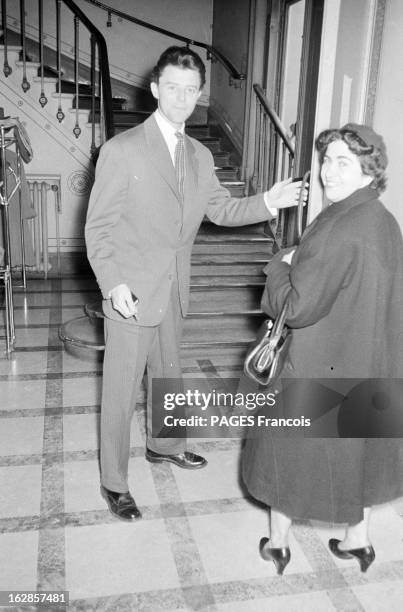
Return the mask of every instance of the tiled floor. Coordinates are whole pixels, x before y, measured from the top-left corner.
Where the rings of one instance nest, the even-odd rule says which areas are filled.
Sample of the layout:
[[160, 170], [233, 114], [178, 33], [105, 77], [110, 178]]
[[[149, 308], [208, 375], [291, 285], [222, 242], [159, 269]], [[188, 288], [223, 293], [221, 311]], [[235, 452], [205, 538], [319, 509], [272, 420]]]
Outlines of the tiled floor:
[[[191, 473], [167, 464], [148, 464], [144, 458], [144, 406], [139, 403], [133, 419], [129, 485], [143, 514], [143, 520], [131, 525], [112, 518], [99, 491], [98, 440], [101, 364], [93, 360], [81, 360], [64, 352], [57, 333], [60, 322], [82, 314], [82, 304], [96, 298], [95, 284], [87, 279], [30, 280], [27, 293], [16, 292], [16, 352], [7, 360], [2, 339], [0, 366], [0, 590], [69, 590], [70, 600], [69, 610], [158, 611], [260, 612], [273, 611], [395, 611], [403, 609], [403, 505], [401, 500], [374, 510], [371, 534], [378, 558], [366, 575], [360, 573], [356, 561], [337, 561], [327, 550], [327, 537], [341, 535], [342, 527], [307, 522], [294, 524], [291, 541], [292, 559], [283, 578], [275, 575], [274, 566], [261, 560], [256, 549], [259, 539], [267, 533], [266, 511], [243, 496], [238, 477], [240, 443], [232, 439], [195, 440], [191, 447], [208, 458], [207, 469]], [[215, 370], [215, 376], [235, 376], [230, 356], [223, 354], [206, 369], [206, 362], [184, 358], [183, 368], [186, 375]]]

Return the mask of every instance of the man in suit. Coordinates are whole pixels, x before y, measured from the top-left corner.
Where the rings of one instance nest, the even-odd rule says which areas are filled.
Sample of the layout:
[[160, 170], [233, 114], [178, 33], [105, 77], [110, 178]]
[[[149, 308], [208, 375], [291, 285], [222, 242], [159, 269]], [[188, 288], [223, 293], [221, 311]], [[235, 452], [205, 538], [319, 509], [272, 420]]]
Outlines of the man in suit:
[[[168, 461], [182, 468], [192, 469], [204, 467], [206, 459], [186, 450], [186, 440], [174, 438], [153, 438], [151, 430], [152, 378], [181, 378], [179, 351], [182, 324], [188, 308], [191, 249], [204, 215], [218, 225], [239, 226], [269, 220], [278, 208], [295, 205], [299, 194], [300, 183], [283, 182], [276, 185], [267, 193], [247, 198], [232, 198], [227, 190], [221, 186], [215, 174], [213, 157], [206, 147], [184, 134], [184, 124], [195, 108], [205, 82], [205, 66], [197, 54], [185, 47], [170, 47], [161, 56], [152, 74], [151, 90], [158, 103], [158, 110], [142, 124], [116, 136], [103, 145], [97, 164], [95, 183], [91, 194], [86, 225], [86, 237], [88, 257], [102, 291], [105, 320], [105, 347], [101, 417], [101, 491], [112, 513], [123, 520], [133, 520], [141, 516], [128, 487], [128, 463], [130, 451], [130, 425], [144, 371], [147, 366], [148, 379], [146, 459], [151, 462]], [[162, 410], [161, 406], [153, 406], [153, 411]]]

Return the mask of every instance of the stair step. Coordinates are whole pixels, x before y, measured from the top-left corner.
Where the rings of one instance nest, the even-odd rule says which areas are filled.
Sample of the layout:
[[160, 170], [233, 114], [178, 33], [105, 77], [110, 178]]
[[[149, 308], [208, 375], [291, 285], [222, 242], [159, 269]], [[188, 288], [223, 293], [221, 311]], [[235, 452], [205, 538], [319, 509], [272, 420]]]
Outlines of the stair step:
[[206, 137], [202, 136], [204, 137], [197, 137], [198, 140], [209, 149], [212, 153], [216, 153], [221, 152], [221, 142], [219, 138], [211, 137]]
[[229, 341], [243, 342], [248, 343], [253, 341], [256, 337], [256, 333], [265, 317], [261, 312], [256, 313], [225, 315], [217, 315], [205, 313], [201, 314], [190, 313], [184, 322], [183, 341], [184, 344], [189, 343], [201, 345]]
[[[257, 246], [256, 242], [245, 241], [243, 242], [233, 242], [229, 241], [225, 242], [217, 241], [218, 242], [207, 241], [203, 242], [199, 242], [194, 244], [192, 251], [192, 255], [204, 254], [209, 255], [216, 255], [223, 256], [233, 254], [245, 258], [249, 257], [250, 252], [253, 256], [256, 252]], [[258, 244], [259, 252], [262, 258], [270, 258], [272, 255], [272, 242], [268, 241], [267, 243], [262, 242]]]
[[197, 139], [202, 138], [209, 137], [210, 135], [210, 129], [208, 125], [209, 124], [201, 125], [193, 124], [189, 124], [187, 125], [186, 126], [186, 133], [190, 136]]
[[217, 263], [213, 264], [193, 263], [191, 269], [191, 274], [197, 276], [213, 277], [217, 275], [220, 276], [237, 276], [241, 275], [257, 277], [263, 277], [263, 269], [267, 262], [267, 260], [262, 262], [253, 262], [241, 264], [229, 263]]
[[222, 167], [217, 167], [215, 168], [216, 174], [220, 181], [221, 180], [236, 180], [238, 177], [238, 168], [233, 166], [226, 166]]
[[212, 277], [195, 274], [191, 276], [190, 284], [191, 290], [198, 288], [224, 287], [228, 288], [237, 287], [257, 287], [255, 286], [263, 287], [265, 283], [265, 277], [264, 273], [260, 276], [240, 275], [235, 276], [221, 275], [218, 274]]
[[[84, 109], [91, 110], [92, 106], [92, 99], [91, 95], [81, 94], [79, 96], [79, 108]], [[112, 100], [112, 104], [113, 110], [122, 110], [122, 106], [126, 103], [126, 99], [122, 97], [113, 97]], [[95, 96], [95, 108], [98, 112], [100, 108], [100, 100], [99, 96]], [[76, 108], [77, 102], [77, 96], [74, 96], [72, 103], [72, 108]]]
[[[75, 81], [61, 80], [61, 93], [69, 93], [76, 94], [76, 85]], [[86, 82], [79, 82], [79, 94], [87, 95], [91, 95], [92, 91], [92, 87], [90, 83]], [[57, 83], [56, 92], [60, 91]]]
[[214, 161], [215, 165], [219, 167], [228, 166], [230, 161], [230, 156], [229, 152], [215, 152], [217, 153], [213, 153]]
[[196, 243], [207, 242], [232, 242], [233, 244], [245, 242], [252, 242], [271, 243], [272, 239], [267, 236], [264, 232], [265, 223], [261, 223], [240, 227], [230, 227], [220, 226], [208, 221], [204, 221], [201, 226], [196, 237]]
[[192, 252], [191, 263], [197, 265], [226, 265], [230, 264], [235, 265], [241, 265], [256, 264], [265, 265], [271, 255], [268, 248], [267, 252], [263, 250], [246, 253], [232, 252], [234, 253], [218, 253], [214, 254], [210, 253], [200, 253], [194, 254]]
[[[151, 115], [151, 111], [139, 110], [134, 111], [118, 110], [114, 110], [114, 121], [116, 126], [126, 126], [126, 129], [144, 121], [148, 117]], [[95, 111], [95, 121], [99, 123], [99, 111]]]
[[263, 287], [257, 285], [254, 287], [212, 287], [207, 290], [203, 287], [194, 287], [191, 291], [189, 312], [213, 312], [234, 313], [255, 311], [259, 310]]

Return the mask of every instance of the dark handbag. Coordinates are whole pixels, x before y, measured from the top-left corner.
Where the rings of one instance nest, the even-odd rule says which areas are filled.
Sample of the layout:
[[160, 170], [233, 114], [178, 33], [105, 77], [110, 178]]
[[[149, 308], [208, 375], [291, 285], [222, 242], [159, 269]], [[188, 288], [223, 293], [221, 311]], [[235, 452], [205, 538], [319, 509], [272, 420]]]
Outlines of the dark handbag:
[[283, 367], [291, 338], [291, 331], [285, 324], [288, 308], [287, 298], [282, 309], [275, 321], [268, 319], [264, 321], [259, 330], [255, 341], [248, 350], [244, 364], [244, 370], [245, 374], [258, 383], [265, 386], [272, 385], [278, 377]]

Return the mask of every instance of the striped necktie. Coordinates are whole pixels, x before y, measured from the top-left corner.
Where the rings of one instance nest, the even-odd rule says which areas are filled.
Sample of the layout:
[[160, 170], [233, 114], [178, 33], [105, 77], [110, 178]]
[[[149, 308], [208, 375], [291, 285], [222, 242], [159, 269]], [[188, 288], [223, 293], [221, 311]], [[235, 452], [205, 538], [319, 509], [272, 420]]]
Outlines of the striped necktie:
[[181, 198], [182, 204], [184, 199], [184, 191], [185, 169], [185, 157], [184, 136], [182, 132], [177, 131], [175, 134], [177, 138], [177, 143], [175, 149], [175, 169], [179, 192]]

